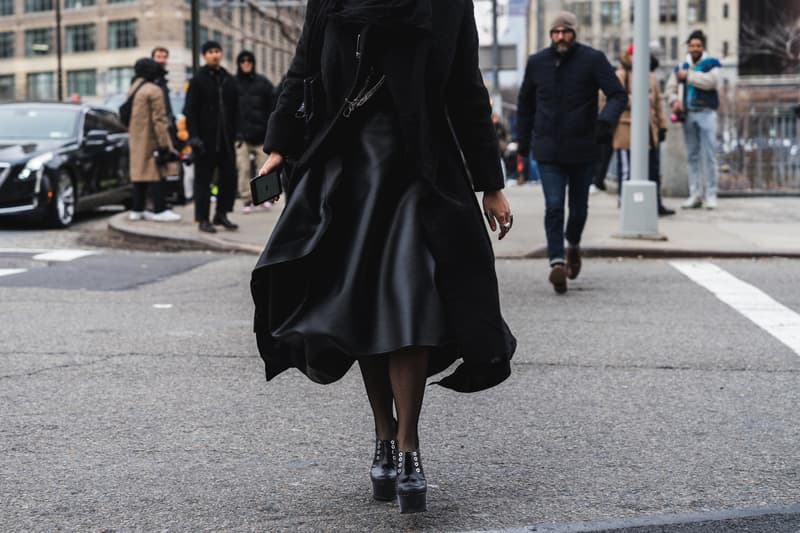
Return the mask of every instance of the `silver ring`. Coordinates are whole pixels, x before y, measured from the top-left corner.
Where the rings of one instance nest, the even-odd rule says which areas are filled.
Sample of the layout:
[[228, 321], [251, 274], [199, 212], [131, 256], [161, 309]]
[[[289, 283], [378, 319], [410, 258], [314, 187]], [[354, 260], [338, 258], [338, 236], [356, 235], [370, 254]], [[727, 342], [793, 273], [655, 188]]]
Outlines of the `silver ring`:
[[513, 226], [512, 225], [509, 221], [509, 223], [503, 224], [502, 225], [503, 228], [505, 229], [509, 229]]

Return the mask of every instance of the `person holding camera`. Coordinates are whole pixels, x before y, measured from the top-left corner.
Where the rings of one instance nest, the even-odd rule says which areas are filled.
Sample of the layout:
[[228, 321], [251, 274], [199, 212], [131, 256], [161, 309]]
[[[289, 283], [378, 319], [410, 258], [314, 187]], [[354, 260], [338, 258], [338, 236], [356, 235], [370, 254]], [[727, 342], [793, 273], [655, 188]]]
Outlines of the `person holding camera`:
[[[233, 210], [237, 183], [236, 161], [234, 144], [236, 136], [238, 116], [238, 92], [235, 80], [221, 65], [222, 47], [217, 41], [206, 41], [201, 49], [206, 64], [200, 68], [190, 82], [186, 97], [184, 111], [195, 168], [195, 216], [200, 232], [216, 233], [215, 225], [221, 225], [228, 230], [237, 230], [239, 226], [228, 219], [227, 214]], [[210, 203], [210, 186], [215, 169], [218, 174], [219, 195], [213, 220], [209, 221]]]
[[697, 208], [704, 206], [708, 209], [717, 208], [717, 160], [716, 156], [717, 110], [719, 106], [718, 87], [720, 83], [720, 62], [706, 53], [706, 35], [700, 30], [694, 30], [687, 39], [688, 53], [685, 63], [676, 66], [667, 83], [666, 90], [672, 111], [672, 122], [683, 122], [684, 136], [688, 159], [689, 197], [682, 206], [686, 209]]
[[[131, 181], [133, 185], [133, 206], [129, 216], [130, 220], [151, 220], [161, 222], [172, 222], [180, 220], [181, 216], [166, 207], [162, 178], [177, 173], [178, 154], [173, 145], [169, 130], [167, 106], [163, 91], [156, 81], [166, 75], [163, 67], [150, 58], [142, 58], [136, 62], [134, 69], [135, 75], [128, 94], [132, 101], [129, 129], [129, 160]], [[153, 212], [145, 210], [146, 198], [149, 189], [153, 204]]]

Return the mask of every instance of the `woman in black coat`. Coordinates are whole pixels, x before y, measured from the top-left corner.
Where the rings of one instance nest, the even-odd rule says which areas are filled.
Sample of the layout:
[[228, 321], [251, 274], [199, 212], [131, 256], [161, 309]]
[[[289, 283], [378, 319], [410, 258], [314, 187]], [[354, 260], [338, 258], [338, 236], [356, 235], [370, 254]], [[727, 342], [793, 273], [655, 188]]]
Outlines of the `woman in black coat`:
[[[375, 419], [376, 449], [371, 474], [375, 499], [398, 499], [401, 512], [425, 511], [427, 488], [420, 458], [417, 426], [427, 376], [440, 372], [460, 358], [463, 362], [438, 384], [463, 393], [489, 388], [508, 378], [516, 341], [501, 316], [493, 253], [483, 218], [503, 237], [512, 225], [510, 209], [502, 190], [504, 183], [488, 98], [478, 66], [478, 44], [472, 0], [310, 0], [302, 36], [269, 124], [264, 149], [271, 154], [259, 173], [266, 174], [291, 160], [286, 206], [253, 273], [251, 287], [255, 305], [255, 332], [268, 379], [293, 366], [317, 383], [330, 383], [342, 377], [356, 360], [359, 364]], [[483, 214], [472, 191], [483, 191]]]

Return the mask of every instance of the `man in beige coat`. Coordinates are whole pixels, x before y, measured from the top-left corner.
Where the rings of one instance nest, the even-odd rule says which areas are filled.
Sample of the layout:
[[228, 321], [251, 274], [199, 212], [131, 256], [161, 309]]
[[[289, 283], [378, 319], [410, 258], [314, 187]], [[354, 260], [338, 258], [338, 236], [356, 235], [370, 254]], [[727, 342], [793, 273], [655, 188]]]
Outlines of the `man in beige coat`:
[[[133, 208], [129, 215], [130, 220], [151, 220], [161, 222], [170, 222], [179, 220], [181, 216], [166, 207], [162, 177], [177, 173], [178, 154], [173, 146], [169, 132], [169, 122], [164, 93], [156, 81], [165, 74], [163, 68], [151, 58], [143, 58], [136, 62], [134, 79], [127, 95], [133, 100], [129, 128], [130, 174], [133, 185]], [[150, 190], [153, 206], [153, 212], [145, 210], [147, 190]]]
[[[621, 116], [614, 132], [613, 147], [617, 156], [617, 171], [619, 191], [622, 187], [622, 181], [629, 179], [630, 166], [631, 126], [631, 109], [633, 82], [632, 70], [633, 50], [632, 44], [620, 55], [620, 67], [616, 72], [617, 76], [629, 95], [627, 107]], [[665, 138], [667, 125], [666, 116], [663, 109], [662, 97], [657, 79], [651, 68], [649, 80], [650, 85], [649, 92], [649, 180], [656, 182], [658, 214], [662, 216], [674, 214], [674, 210], [668, 209], [663, 205], [660, 193], [659, 145]]]

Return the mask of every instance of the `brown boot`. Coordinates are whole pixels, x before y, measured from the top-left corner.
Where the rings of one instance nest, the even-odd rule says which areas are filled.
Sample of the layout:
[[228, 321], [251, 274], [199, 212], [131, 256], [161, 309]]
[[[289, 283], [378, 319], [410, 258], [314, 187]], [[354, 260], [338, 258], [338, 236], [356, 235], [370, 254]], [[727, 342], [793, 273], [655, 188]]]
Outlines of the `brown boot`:
[[567, 290], [567, 276], [565, 267], [563, 263], [557, 263], [553, 265], [552, 264], [549, 279], [556, 293], [561, 294], [565, 293]]
[[582, 263], [581, 261], [580, 248], [577, 246], [568, 246], [566, 250], [566, 261], [567, 277], [572, 280], [576, 279], [580, 272]]

